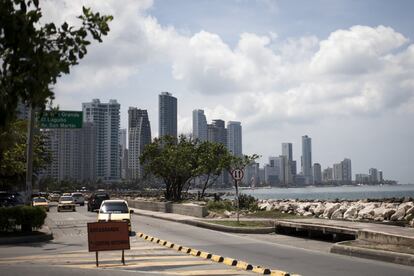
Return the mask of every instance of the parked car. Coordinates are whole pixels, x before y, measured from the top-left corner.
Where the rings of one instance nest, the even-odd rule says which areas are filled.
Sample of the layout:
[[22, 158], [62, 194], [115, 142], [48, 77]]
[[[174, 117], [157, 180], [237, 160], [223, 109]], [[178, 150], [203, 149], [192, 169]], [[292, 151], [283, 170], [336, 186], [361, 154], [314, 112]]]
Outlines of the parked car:
[[11, 192], [0, 192], [0, 207], [9, 207], [21, 205], [24, 205], [24, 201], [21, 195], [17, 193]]
[[50, 201], [58, 202], [60, 198], [60, 194], [56, 193], [51, 193], [48, 198], [49, 198], [49, 202]]
[[58, 207], [57, 206], [57, 211], [60, 212], [64, 210], [67, 210], [75, 212], [76, 210], [76, 205], [73, 197], [71, 196], [61, 196], [59, 200]]
[[80, 204], [80, 206], [84, 206], [85, 202], [85, 199], [82, 193], [76, 192], [72, 193], [71, 195], [74, 199], [75, 200], [75, 204]]
[[131, 215], [134, 211], [129, 209], [128, 204], [125, 200], [104, 200], [101, 205], [99, 210], [98, 217], [98, 222], [109, 221], [124, 221], [128, 223], [128, 229], [131, 234]]
[[32, 206], [38, 206], [44, 208], [48, 213], [49, 211], [49, 203], [47, 199], [43, 197], [36, 197], [32, 199]]
[[100, 207], [102, 202], [105, 200], [109, 200], [110, 198], [108, 194], [104, 192], [99, 192], [92, 194], [88, 201], [87, 210], [92, 212], [96, 210], [99, 210]]

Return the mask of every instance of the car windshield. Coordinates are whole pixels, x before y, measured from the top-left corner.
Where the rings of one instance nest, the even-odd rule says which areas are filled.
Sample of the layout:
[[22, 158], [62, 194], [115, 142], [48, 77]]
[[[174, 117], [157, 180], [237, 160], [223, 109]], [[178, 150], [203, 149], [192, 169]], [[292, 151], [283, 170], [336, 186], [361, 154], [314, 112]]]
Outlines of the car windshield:
[[46, 202], [48, 201], [44, 198], [35, 198], [34, 197], [33, 202]]
[[77, 198], [84, 196], [81, 194], [72, 194], [72, 197]]
[[95, 194], [94, 196], [95, 198], [104, 199], [109, 199], [109, 196], [106, 194]]
[[62, 201], [73, 201], [73, 198], [70, 196], [62, 196], [59, 201], [61, 202]]
[[100, 213], [128, 213], [128, 208], [125, 202], [108, 202], [103, 204], [100, 210]]

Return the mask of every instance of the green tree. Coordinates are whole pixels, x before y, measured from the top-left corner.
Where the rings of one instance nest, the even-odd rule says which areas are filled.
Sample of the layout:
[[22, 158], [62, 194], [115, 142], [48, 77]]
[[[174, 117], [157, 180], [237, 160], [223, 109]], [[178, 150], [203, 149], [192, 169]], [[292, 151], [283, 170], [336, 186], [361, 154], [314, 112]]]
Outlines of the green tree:
[[232, 157], [226, 147], [223, 144], [206, 141], [200, 144], [197, 148], [198, 167], [196, 172], [198, 176], [202, 176], [203, 181], [202, 186], [202, 190], [200, 196], [203, 199], [206, 189], [212, 186], [217, 180], [221, 173], [225, 170], [230, 167], [231, 163]]
[[[0, 133], [0, 141], [8, 141], [8, 145], [3, 154], [3, 159], [0, 165], [0, 190], [8, 190], [13, 187], [18, 187], [24, 183], [26, 167], [26, 138], [27, 122], [22, 120], [17, 120], [12, 123], [8, 131]], [[45, 146], [44, 142], [44, 138], [40, 132], [34, 138], [34, 151], [33, 166], [35, 175], [39, 173], [50, 161], [50, 155]]]
[[197, 175], [198, 171], [198, 161], [196, 148], [198, 142], [181, 135], [178, 139], [170, 136], [162, 136], [164, 137], [154, 139], [152, 143], [146, 146], [143, 153], [140, 158], [140, 161], [144, 168], [147, 174], [151, 174], [163, 180], [165, 184], [165, 198], [168, 200], [178, 201], [182, 199], [182, 192], [184, 187], [189, 180]]
[[[109, 32], [108, 22], [112, 20], [112, 16], [102, 15], [93, 12], [88, 8], [83, 7], [83, 14], [78, 17], [82, 23], [80, 27], [69, 26], [66, 22], [58, 27], [53, 23], [40, 24], [40, 20], [42, 16], [39, 0], [0, 0], [0, 7], [0, 133], [6, 132], [15, 118], [17, 105], [20, 100], [33, 108], [43, 110], [48, 102], [50, 103], [54, 98], [53, 86], [62, 74], [69, 74], [71, 66], [78, 64], [78, 60], [83, 58], [87, 52], [87, 47], [90, 43], [90, 37], [102, 43], [102, 37]], [[4, 148], [0, 143], [0, 163], [2, 163]]]

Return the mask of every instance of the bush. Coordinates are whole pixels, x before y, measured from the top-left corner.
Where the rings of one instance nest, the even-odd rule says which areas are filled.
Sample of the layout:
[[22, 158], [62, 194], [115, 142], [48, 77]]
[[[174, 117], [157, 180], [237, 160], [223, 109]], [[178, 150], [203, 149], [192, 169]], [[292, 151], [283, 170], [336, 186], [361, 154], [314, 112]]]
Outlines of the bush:
[[46, 212], [43, 208], [39, 207], [25, 206], [16, 206], [18, 207], [0, 208], [0, 232], [18, 231], [19, 229], [23, 232], [29, 232], [33, 230], [41, 227], [44, 223], [46, 216]]
[[231, 200], [224, 200], [214, 201], [210, 200], [209, 202], [208, 200], [207, 206], [208, 210], [215, 211], [223, 211], [227, 210], [228, 211], [232, 211], [234, 208]]
[[258, 202], [256, 198], [250, 195], [242, 194], [240, 194], [239, 197], [239, 208], [242, 210], [246, 210], [255, 211], [259, 209], [258, 206]]

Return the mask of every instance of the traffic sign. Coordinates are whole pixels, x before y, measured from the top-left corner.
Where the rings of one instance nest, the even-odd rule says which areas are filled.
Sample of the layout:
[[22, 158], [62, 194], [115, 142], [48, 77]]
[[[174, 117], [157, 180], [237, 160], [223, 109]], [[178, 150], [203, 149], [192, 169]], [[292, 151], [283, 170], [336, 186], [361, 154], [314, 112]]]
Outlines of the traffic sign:
[[82, 128], [83, 117], [83, 113], [80, 111], [44, 111], [42, 115], [39, 119], [40, 128], [48, 129], [71, 128]]
[[234, 180], [239, 180], [243, 179], [244, 174], [243, 170], [239, 169], [234, 169], [231, 173], [232, 176]]

